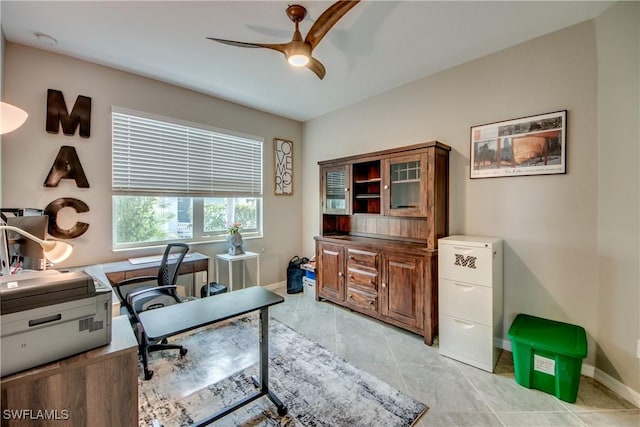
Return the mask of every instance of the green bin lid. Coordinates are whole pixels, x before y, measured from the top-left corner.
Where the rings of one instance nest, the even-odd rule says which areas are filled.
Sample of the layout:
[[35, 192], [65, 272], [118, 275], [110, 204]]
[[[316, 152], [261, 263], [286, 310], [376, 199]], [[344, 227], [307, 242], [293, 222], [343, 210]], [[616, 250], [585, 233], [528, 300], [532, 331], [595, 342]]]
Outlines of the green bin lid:
[[524, 314], [518, 314], [509, 329], [508, 335], [511, 340], [519, 343], [526, 344], [536, 349], [542, 350], [581, 359], [586, 357], [587, 353], [587, 346], [586, 333], [583, 327], [575, 325], [541, 318]]

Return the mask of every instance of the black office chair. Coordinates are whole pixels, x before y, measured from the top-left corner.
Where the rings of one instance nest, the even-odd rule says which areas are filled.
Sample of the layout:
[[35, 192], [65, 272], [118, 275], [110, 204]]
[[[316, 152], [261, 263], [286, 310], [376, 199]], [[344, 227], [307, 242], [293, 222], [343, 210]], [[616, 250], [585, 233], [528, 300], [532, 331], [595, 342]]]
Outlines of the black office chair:
[[[180, 349], [180, 356], [184, 356], [188, 350], [179, 344], [167, 344], [166, 339], [156, 342], [149, 340], [145, 334], [137, 314], [147, 310], [160, 308], [183, 302], [177, 292], [176, 282], [181, 264], [189, 249], [188, 245], [181, 243], [172, 243], [167, 245], [159, 268], [157, 276], [141, 276], [123, 280], [117, 283], [116, 290], [121, 302], [121, 314], [127, 315], [133, 327], [139, 346], [139, 353], [142, 358], [146, 381], [152, 377], [153, 371], [148, 370], [148, 364], [147, 357], [149, 352], [166, 349]], [[124, 293], [121, 287], [156, 280], [157, 286], [141, 286]]]

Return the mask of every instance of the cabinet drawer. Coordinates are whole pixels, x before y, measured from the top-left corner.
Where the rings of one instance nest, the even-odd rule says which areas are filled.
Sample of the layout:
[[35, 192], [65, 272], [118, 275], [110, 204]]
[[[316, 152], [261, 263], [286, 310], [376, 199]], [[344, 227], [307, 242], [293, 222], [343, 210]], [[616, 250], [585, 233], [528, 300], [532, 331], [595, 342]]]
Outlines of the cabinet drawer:
[[440, 277], [456, 281], [480, 284], [491, 287], [493, 278], [492, 271], [493, 256], [491, 248], [482, 248], [469, 246], [449, 244], [440, 244], [438, 253], [439, 271]]
[[439, 284], [439, 309], [441, 313], [474, 322], [480, 323], [486, 325], [492, 325], [492, 318], [493, 314], [492, 305], [493, 289], [489, 287], [455, 281], [444, 279], [440, 279]]
[[455, 358], [458, 356], [465, 359], [470, 359], [477, 362], [482, 365], [492, 366], [493, 350], [493, 338], [492, 329], [488, 326], [470, 322], [440, 313], [439, 326], [439, 350], [441, 354]]
[[378, 301], [377, 294], [372, 294], [360, 291], [356, 289], [352, 288], [347, 288], [347, 303], [351, 306], [370, 311], [377, 313], [378, 309]]
[[351, 248], [347, 248], [347, 265], [350, 266], [357, 265], [367, 267], [372, 269], [377, 270], [378, 264], [378, 255], [377, 253]]
[[366, 290], [377, 292], [377, 272], [359, 270], [351, 268], [348, 268], [347, 274], [347, 278], [348, 286], [355, 286], [364, 288]]

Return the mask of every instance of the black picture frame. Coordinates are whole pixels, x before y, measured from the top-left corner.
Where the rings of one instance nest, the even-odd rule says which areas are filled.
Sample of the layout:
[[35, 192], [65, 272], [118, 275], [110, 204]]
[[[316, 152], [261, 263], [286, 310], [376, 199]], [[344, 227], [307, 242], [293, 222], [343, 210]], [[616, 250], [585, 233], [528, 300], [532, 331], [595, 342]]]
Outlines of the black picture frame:
[[567, 109], [554, 112], [529, 116], [471, 127], [470, 138], [470, 179], [514, 176], [566, 174]]

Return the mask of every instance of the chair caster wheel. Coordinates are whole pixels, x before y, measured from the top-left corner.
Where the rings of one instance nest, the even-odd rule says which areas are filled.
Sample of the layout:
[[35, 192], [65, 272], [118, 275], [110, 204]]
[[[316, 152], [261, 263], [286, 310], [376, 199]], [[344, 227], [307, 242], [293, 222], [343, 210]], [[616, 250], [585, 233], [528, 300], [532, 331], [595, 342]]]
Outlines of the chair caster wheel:
[[180, 355], [181, 357], [187, 354], [188, 350], [189, 349], [183, 348], [181, 349], [180, 350]]
[[161, 340], [160, 343], [160, 344], [164, 344], [163, 345], [168, 343], [168, 340], [165, 338]]
[[145, 370], [144, 380], [150, 380], [153, 376], [154, 372], [150, 370]]
[[281, 407], [280, 406], [277, 410], [278, 415], [283, 416], [287, 415], [288, 411], [287, 407], [285, 406]]

